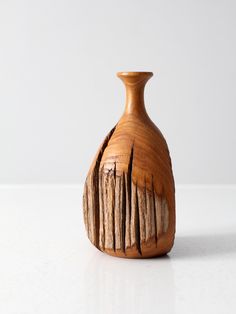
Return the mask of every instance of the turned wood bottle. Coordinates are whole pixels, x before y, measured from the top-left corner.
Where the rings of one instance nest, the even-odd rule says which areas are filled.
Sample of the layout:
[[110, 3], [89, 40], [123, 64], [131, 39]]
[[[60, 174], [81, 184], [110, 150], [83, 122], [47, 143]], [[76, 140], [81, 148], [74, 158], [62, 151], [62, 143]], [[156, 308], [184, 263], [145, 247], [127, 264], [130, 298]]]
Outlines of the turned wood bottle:
[[101, 145], [90, 168], [85, 184], [83, 201], [84, 219], [88, 237], [93, 244], [100, 250], [114, 256], [130, 258], [143, 258], [163, 255], [169, 252], [173, 246], [175, 233], [175, 189], [170, 156], [167, 144], [162, 134], [149, 117], [145, 109], [144, 98], [144, 88], [146, 83], [153, 74], [149, 72], [118, 72], [118, 77], [124, 82], [126, 89], [126, 100], [125, 111], [118, 123], [109, 133]]

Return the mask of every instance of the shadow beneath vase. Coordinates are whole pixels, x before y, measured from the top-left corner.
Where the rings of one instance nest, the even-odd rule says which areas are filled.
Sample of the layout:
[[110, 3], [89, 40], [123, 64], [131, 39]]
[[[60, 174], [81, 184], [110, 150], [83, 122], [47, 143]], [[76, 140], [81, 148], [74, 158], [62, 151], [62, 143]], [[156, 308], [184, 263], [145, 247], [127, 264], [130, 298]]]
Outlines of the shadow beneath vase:
[[[150, 303], [152, 308], [157, 308], [162, 313], [166, 313], [171, 314], [175, 312], [175, 291], [174, 274], [170, 257], [164, 256], [158, 259], [129, 259], [113, 257], [100, 252], [96, 252], [85, 265], [83, 283], [84, 299], [87, 300], [86, 313], [91, 314], [95, 313], [99, 314], [108, 313], [116, 314], [125, 313], [146, 313]], [[155, 291], [155, 298], [152, 298], [152, 291]]]
[[194, 258], [207, 258], [220, 256], [232, 254], [236, 254], [236, 233], [223, 233], [223, 234], [201, 235], [179, 236], [176, 237], [174, 246], [169, 256], [171, 259]]

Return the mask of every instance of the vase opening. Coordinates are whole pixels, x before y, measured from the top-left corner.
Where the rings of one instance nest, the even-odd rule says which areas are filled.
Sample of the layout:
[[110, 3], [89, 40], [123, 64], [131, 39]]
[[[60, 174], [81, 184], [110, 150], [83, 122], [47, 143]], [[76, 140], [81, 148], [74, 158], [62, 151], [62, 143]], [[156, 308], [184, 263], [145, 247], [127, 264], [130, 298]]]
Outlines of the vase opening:
[[117, 76], [125, 82], [123, 83], [130, 85], [137, 84], [140, 82], [147, 82], [153, 75], [153, 73], [151, 72], [119, 72], [118, 71]]

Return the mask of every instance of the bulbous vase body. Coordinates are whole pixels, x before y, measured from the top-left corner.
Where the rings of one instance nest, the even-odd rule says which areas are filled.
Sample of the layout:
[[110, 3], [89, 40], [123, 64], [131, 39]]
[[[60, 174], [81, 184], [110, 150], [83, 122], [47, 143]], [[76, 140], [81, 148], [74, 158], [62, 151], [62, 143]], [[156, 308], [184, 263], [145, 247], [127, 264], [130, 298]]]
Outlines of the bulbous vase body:
[[152, 72], [122, 72], [118, 73], [126, 87], [126, 107], [123, 115], [117, 124], [107, 136], [100, 147], [88, 173], [84, 189], [83, 203], [85, 224], [88, 236], [91, 242], [100, 250], [114, 256], [130, 258], [141, 258], [159, 256], [168, 253], [173, 246], [175, 233], [175, 189], [170, 156], [167, 144], [162, 134], [149, 117], [145, 109], [144, 100], [144, 87], [148, 79], [152, 76]]

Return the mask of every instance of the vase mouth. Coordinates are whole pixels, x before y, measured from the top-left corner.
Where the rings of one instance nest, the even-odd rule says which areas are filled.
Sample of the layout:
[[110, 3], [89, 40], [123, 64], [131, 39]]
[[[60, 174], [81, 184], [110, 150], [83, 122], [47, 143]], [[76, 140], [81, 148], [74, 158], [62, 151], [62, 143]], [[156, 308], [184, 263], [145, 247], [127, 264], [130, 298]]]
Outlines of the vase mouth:
[[136, 71], [123, 71], [125, 72], [121, 71], [123, 72], [117, 72], [117, 76], [121, 78], [122, 77], [149, 77], [149, 79], [152, 75], [153, 77], [153, 72]]
[[132, 71], [134, 72], [118, 72], [117, 75], [124, 83], [127, 86], [134, 86], [132, 87], [138, 86], [142, 86], [144, 87], [146, 83], [153, 75], [153, 73], [151, 72], [136, 72]]

